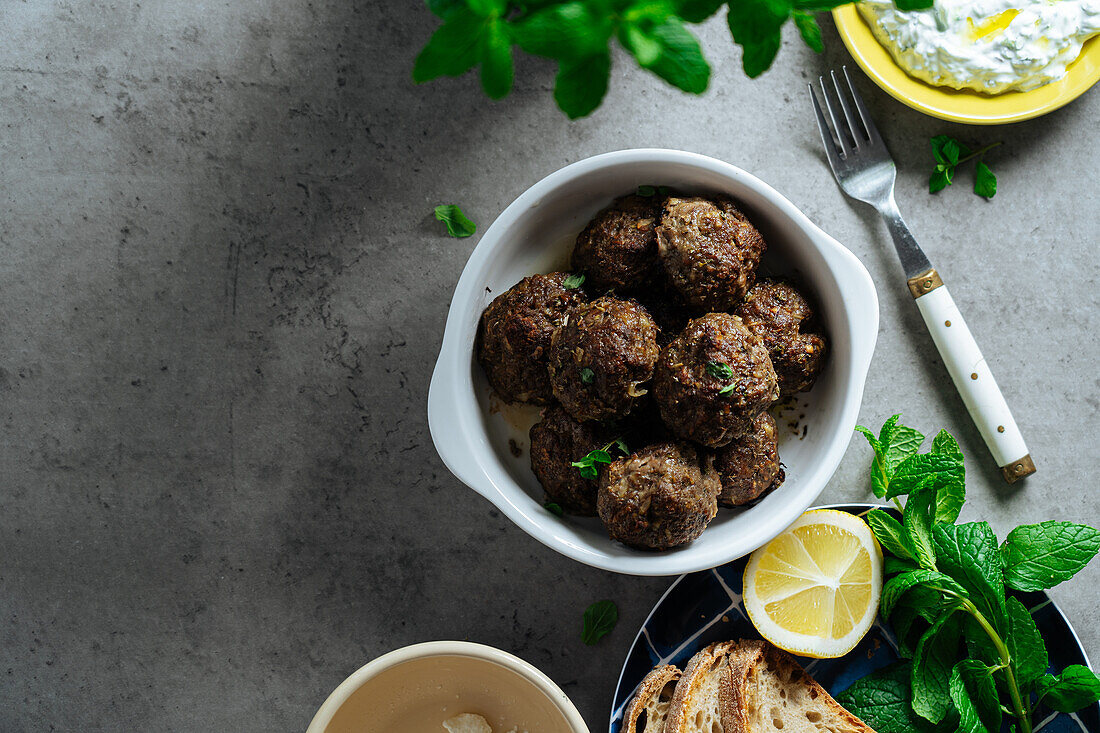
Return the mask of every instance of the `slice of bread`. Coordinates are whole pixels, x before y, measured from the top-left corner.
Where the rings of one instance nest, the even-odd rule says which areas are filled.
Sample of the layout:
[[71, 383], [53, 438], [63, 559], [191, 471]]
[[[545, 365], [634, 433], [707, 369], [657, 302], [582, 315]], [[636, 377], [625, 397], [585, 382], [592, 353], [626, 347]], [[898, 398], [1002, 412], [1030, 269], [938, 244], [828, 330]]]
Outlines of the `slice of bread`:
[[636, 694], [627, 708], [622, 729], [623, 733], [663, 733], [674, 689], [682, 673], [677, 667], [670, 665], [655, 667], [643, 680]]
[[734, 704], [731, 671], [727, 659], [736, 646], [734, 642], [719, 642], [706, 647], [690, 659], [675, 689], [663, 733], [728, 733], [732, 728], [732, 713]]
[[[731, 724], [722, 728], [723, 733], [850, 733], [875, 733], [873, 729], [851, 714], [831, 697], [790, 655], [763, 641], [741, 641], [727, 658], [732, 679], [732, 697]], [[704, 733], [713, 733], [708, 727]]]

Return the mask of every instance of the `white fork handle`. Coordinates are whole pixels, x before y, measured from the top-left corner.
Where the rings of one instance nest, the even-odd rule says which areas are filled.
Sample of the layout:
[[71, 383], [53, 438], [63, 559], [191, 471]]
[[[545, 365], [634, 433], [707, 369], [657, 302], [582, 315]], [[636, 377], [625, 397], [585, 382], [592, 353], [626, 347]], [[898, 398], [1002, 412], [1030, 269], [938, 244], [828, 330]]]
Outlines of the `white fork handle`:
[[933, 270], [910, 281], [910, 287], [914, 294], [926, 290], [916, 297], [916, 302], [936, 346], [973, 421], [979, 430], [1007, 482], [1012, 483], [1036, 470], [1020, 431], [1002, 394], [977, 344], [947, 288]]

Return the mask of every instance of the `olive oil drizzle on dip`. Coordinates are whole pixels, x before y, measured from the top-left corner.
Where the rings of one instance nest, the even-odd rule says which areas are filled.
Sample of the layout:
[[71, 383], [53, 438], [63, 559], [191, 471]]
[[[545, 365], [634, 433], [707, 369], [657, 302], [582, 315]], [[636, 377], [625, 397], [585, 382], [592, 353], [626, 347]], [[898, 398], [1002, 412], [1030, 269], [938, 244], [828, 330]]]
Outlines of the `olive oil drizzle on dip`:
[[859, 4], [860, 11], [880, 43], [887, 48], [897, 63], [912, 76], [930, 84], [995, 94], [1011, 91], [1028, 91], [1061, 79], [1088, 39], [1100, 32], [1100, 0], [936, 0], [933, 8], [913, 11], [899, 11], [891, 0], [866, 0]]

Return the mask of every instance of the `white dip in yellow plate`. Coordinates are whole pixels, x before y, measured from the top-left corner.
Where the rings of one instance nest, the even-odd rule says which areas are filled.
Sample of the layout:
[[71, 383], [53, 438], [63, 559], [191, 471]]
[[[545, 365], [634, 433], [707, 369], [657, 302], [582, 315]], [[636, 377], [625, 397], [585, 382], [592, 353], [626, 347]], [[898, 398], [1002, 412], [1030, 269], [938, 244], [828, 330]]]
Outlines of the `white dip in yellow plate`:
[[937, 0], [931, 9], [900, 12], [891, 0], [868, 0], [859, 4], [860, 11], [871, 27], [877, 40], [889, 50], [896, 63], [913, 76], [930, 84], [993, 94], [1009, 91], [1028, 91], [1060, 79], [1065, 75], [1067, 66], [1077, 58], [1085, 41], [1100, 32], [1100, 0]]

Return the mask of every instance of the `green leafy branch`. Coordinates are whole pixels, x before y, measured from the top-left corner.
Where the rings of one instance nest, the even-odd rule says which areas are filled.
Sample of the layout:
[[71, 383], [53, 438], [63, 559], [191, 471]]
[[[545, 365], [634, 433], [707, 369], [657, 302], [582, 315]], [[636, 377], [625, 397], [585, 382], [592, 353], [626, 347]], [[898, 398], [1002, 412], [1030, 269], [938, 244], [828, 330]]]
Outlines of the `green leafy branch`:
[[[822, 33], [814, 15], [853, 0], [610, 0], [426, 0], [430, 10], [443, 21], [416, 59], [412, 79], [419, 84], [443, 76], [459, 76], [478, 66], [483, 89], [491, 99], [501, 99], [511, 91], [514, 81], [513, 45], [529, 54], [553, 59], [559, 64], [553, 96], [561, 110], [572, 119], [588, 115], [599, 106], [607, 92], [611, 67], [610, 43], [614, 38], [641, 67], [687, 93], [702, 94], [708, 87], [711, 70], [697, 38], [686, 26], [703, 22], [728, 5], [727, 24], [734, 42], [743, 48], [742, 65], [747, 76], [756, 78], [770, 67], [780, 48], [782, 27], [792, 19], [804, 42], [817, 52], [823, 51]], [[933, 0], [894, 0], [900, 9], [930, 8]]]
[[871, 469], [872, 489], [877, 497], [894, 500], [901, 517], [882, 509], [871, 509], [866, 518], [884, 552], [886, 580], [880, 600], [880, 614], [892, 623], [903, 662], [856, 682], [839, 697], [842, 703], [881, 733], [897, 731], [954, 731], [998, 733], [1004, 715], [1010, 715], [1020, 733], [1032, 732], [1032, 712], [1040, 705], [1062, 712], [1074, 712], [1100, 699], [1100, 676], [1078, 664], [1051, 675], [1045, 643], [1028, 608], [1011, 591], [1028, 592], [1049, 589], [1078, 573], [1100, 551], [1100, 531], [1084, 525], [1054, 521], [1016, 527], [1000, 545], [988, 522], [955, 523], [965, 500], [963, 456], [956, 441], [943, 430], [933, 439], [929, 453], [918, 452], [925, 439], [918, 431], [899, 424], [897, 414], [886, 421], [878, 434], [859, 426], [875, 453]]

